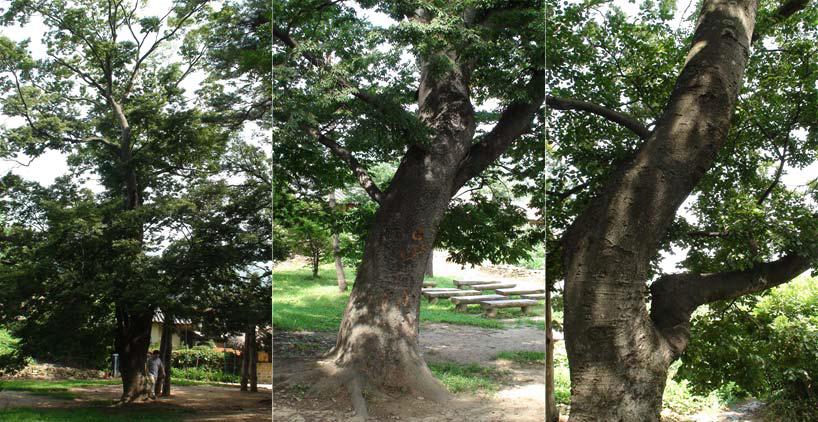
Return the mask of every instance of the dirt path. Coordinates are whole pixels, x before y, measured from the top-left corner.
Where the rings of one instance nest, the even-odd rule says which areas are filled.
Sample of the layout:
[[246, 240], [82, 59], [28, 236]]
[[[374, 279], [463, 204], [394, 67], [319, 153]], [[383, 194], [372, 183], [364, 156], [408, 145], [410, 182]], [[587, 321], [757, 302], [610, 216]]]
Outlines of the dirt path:
[[[152, 401], [135, 402], [129, 406], [142, 406], [190, 409], [194, 412], [184, 418], [188, 421], [271, 421], [271, 411], [272, 405], [271, 390], [260, 388], [258, 393], [241, 392], [238, 388], [210, 386], [173, 386], [171, 397]], [[0, 408], [9, 407], [55, 408], [112, 406], [121, 394], [121, 387], [116, 384], [83, 388], [72, 388], [68, 390], [75, 393], [79, 396], [74, 400], [52, 398], [18, 391], [0, 391]]]
[[[520, 365], [505, 361], [497, 361], [493, 359], [500, 351], [544, 351], [544, 331], [529, 327], [511, 328], [503, 330], [444, 324], [423, 324], [420, 335], [421, 348], [426, 360], [432, 362], [454, 361], [460, 363], [477, 363], [484, 366], [494, 366], [506, 371], [508, 375], [499, 391], [492, 394], [456, 394], [453, 400], [443, 405], [437, 403], [414, 399], [372, 398], [368, 404], [372, 417], [367, 421], [404, 421], [421, 422], [444, 421], [514, 422], [539, 421], [543, 419], [545, 389], [543, 365]], [[274, 420], [301, 422], [348, 421], [352, 415], [348, 399], [343, 393], [329, 398], [312, 398], [282, 387], [274, 391]], [[278, 385], [315, 367], [315, 361], [323, 348], [308, 347], [289, 350], [288, 354], [274, 352], [274, 385]], [[335, 333], [289, 333], [288, 341], [325, 346], [334, 344]]]

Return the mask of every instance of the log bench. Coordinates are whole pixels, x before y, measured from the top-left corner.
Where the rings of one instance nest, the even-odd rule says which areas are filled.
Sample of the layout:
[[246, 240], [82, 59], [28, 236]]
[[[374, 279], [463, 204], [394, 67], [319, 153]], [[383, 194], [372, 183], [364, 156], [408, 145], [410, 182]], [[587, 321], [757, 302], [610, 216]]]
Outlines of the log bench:
[[481, 292], [474, 290], [467, 290], [453, 289], [451, 290], [432, 291], [422, 292], [422, 293], [427, 299], [430, 304], [435, 303], [439, 297], [450, 298], [454, 296], [463, 296], [476, 295]]
[[450, 298], [451, 302], [456, 305], [455, 310], [458, 311], [465, 311], [468, 304], [476, 304], [482, 301], [491, 300], [496, 300], [505, 299], [505, 297], [500, 295], [475, 295], [473, 296], [454, 296]]
[[522, 294], [521, 297], [523, 299], [542, 300], [545, 300], [545, 293], [538, 293], [536, 294]]
[[545, 293], [544, 289], [536, 288], [512, 288], [508, 289], [497, 289], [495, 290], [497, 294], [505, 296], [519, 295], [542, 294], [544, 299], [544, 293]]
[[458, 287], [461, 288], [478, 285], [497, 283], [494, 281], [487, 281], [483, 280], [477, 281], [467, 281], [453, 280], [453, 284]]
[[479, 302], [481, 306], [486, 312], [486, 317], [491, 318], [496, 317], [497, 309], [501, 308], [520, 307], [523, 315], [527, 314], [529, 306], [535, 306], [539, 303], [535, 300], [525, 299], [514, 299], [510, 300], [492, 300]]
[[510, 283], [493, 283], [491, 284], [485, 284], [475, 285], [471, 286], [472, 289], [477, 290], [481, 290], [481, 291], [485, 290], [508, 289], [516, 287], [516, 284]]

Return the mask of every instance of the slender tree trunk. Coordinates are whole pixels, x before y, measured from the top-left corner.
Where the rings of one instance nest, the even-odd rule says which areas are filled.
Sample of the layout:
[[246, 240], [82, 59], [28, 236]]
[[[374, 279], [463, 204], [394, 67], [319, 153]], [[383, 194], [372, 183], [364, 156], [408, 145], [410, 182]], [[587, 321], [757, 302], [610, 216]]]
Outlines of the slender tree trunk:
[[312, 277], [314, 278], [318, 278], [319, 267], [320, 263], [320, 251], [313, 251], [312, 258], [311, 256], [312, 268]]
[[118, 325], [115, 340], [115, 347], [119, 354], [120, 360], [120, 369], [123, 386], [121, 401], [126, 402], [132, 401], [147, 393], [144, 387], [145, 373], [145, 366], [150, 339], [150, 330], [153, 313], [150, 309], [138, 314], [131, 314], [121, 310], [117, 306], [117, 319]]
[[249, 339], [246, 333], [245, 334], [244, 343], [242, 347], [242, 357], [241, 376], [240, 381], [241, 387], [241, 391], [248, 391], [248, 386], [250, 366], [250, 360]]
[[431, 249], [428, 256], [426, 265], [425, 276], [432, 277], [434, 277], [433, 260], [434, 262], [434, 249]]
[[646, 305], [646, 286], [650, 264], [679, 207], [711, 165], [729, 130], [732, 113], [742, 80], [755, 20], [755, 0], [705, 0], [690, 52], [663, 114], [657, 121], [654, 130], [632, 159], [613, 172], [606, 185], [568, 229], [563, 237], [565, 288], [565, 337], [571, 374], [572, 392], [570, 418], [572, 422], [599, 421], [659, 421], [663, 394], [669, 366], [685, 348], [684, 325], [659, 326], [649, 314]]
[[250, 387], [251, 392], [258, 392], [257, 362], [258, 356], [256, 344], [256, 327], [253, 323], [249, 328], [245, 337], [245, 342], [248, 346], [248, 351], [247, 355], [249, 360], [248, 371]]
[[[343, 292], [347, 290], [347, 285], [342, 261], [340, 253], [339, 235], [336, 230], [333, 230], [332, 239], [332, 245], [334, 258], [339, 291]], [[336, 202], [334, 190], [331, 190], [329, 194], [329, 205], [331, 209], [335, 210], [336, 206]]]
[[554, 342], [552, 330], [552, 323], [551, 294], [550, 287], [546, 286], [546, 313], [545, 317], [546, 331], [546, 386], [546, 422], [557, 422], [559, 419], [559, 414], [556, 406], [554, 386]]
[[172, 337], [174, 332], [173, 315], [165, 311], [164, 316], [163, 328], [160, 345], [160, 356], [163, 362], [165, 369], [165, 374], [162, 379], [162, 383], [157, 383], [155, 393], [158, 396], [170, 396], [171, 386], [172, 351], [173, 347]]

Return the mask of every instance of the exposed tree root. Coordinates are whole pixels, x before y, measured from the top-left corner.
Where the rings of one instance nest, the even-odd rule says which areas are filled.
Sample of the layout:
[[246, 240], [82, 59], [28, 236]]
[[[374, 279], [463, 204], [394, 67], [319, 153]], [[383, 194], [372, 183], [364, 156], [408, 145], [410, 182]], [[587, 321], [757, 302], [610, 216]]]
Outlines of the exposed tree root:
[[308, 394], [315, 396], [321, 396], [337, 394], [340, 390], [346, 390], [349, 396], [350, 402], [355, 413], [355, 420], [363, 421], [369, 414], [367, 401], [378, 402], [397, 399], [405, 395], [443, 403], [452, 397], [445, 388], [432, 374], [425, 364], [417, 365], [404, 371], [404, 376], [398, 377], [391, 377], [382, 375], [377, 379], [358, 369], [341, 367], [331, 360], [327, 359], [317, 363], [317, 367], [287, 379], [279, 384], [284, 386], [311, 385]]

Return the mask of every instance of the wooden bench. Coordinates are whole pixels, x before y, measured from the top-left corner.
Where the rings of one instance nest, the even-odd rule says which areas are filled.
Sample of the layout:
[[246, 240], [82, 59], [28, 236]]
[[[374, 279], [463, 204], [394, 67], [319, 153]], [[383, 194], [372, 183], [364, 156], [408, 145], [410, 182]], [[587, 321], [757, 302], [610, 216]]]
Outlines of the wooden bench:
[[476, 295], [472, 296], [455, 296], [450, 298], [451, 302], [456, 305], [455, 310], [458, 311], [464, 311], [468, 304], [476, 304], [482, 301], [491, 300], [496, 300], [505, 299], [505, 297], [500, 295]]
[[421, 293], [426, 297], [430, 304], [436, 302], [438, 298], [449, 298], [455, 296], [464, 296], [475, 295], [479, 294], [479, 291], [473, 290], [466, 290], [455, 289], [451, 290], [434, 291], [426, 292]]
[[453, 280], [454, 285], [460, 288], [462, 288], [465, 286], [471, 286], [484, 284], [488, 284], [497, 283], [494, 281], [467, 281]]
[[477, 290], [489, 290], [504, 289], [508, 289], [516, 287], [516, 284], [510, 283], [491, 283], [493, 284], [488, 284], [474, 285], [470, 288]]
[[538, 305], [537, 300], [523, 299], [513, 299], [511, 300], [492, 300], [479, 302], [481, 306], [486, 312], [486, 317], [492, 318], [496, 317], [497, 309], [501, 308], [520, 307], [523, 315], [527, 315], [529, 307]]
[[521, 295], [521, 298], [524, 299], [541, 300], [545, 300], [545, 293], [540, 293], [536, 294], [525, 294]]
[[496, 289], [496, 293], [504, 296], [519, 295], [539, 294], [543, 294], [543, 298], [545, 293], [544, 289], [536, 288], [512, 288], [510, 289]]

